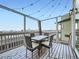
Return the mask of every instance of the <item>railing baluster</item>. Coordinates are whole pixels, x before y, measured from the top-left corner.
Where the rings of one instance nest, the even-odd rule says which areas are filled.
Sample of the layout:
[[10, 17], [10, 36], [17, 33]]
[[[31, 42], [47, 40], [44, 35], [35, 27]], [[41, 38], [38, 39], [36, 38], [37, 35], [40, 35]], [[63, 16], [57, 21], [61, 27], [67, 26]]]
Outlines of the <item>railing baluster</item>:
[[4, 47], [5, 45], [4, 50], [7, 50], [6, 45], [7, 47], [6, 40], [6, 34], [4, 37], [4, 44], [5, 42]]
[[10, 48], [12, 48], [12, 35], [10, 35]]
[[14, 48], [15, 46], [16, 35], [14, 35]]
[[11, 43], [10, 45], [11, 42], [11, 38], [9, 34], [9, 50], [11, 46]]
[[1, 50], [1, 35], [0, 37], [0, 52]]
[[3, 51], [11, 50], [12, 49], [20, 46], [23, 45], [24, 34], [22, 33], [0, 33], [0, 53], [5, 52]]
[[12, 40], [12, 46], [14, 49], [14, 35], [12, 35], [13, 39]]
[[18, 34], [17, 36], [17, 47], [18, 45]]
[[12, 41], [13, 43], [12, 44], [14, 49], [14, 35], [12, 35], [13, 39]]
[[20, 35], [18, 35], [18, 47], [19, 45]]
[[13, 49], [13, 35], [11, 35], [11, 46]]
[[19, 38], [18, 41], [19, 39], [18, 44], [20, 46], [21, 34], [19, 34]]
[[16, 45], [17, 40], [17, 36], [16, 34], [16, 38], [15, 47], [17, 44]]
[[3, 46], [4, 48], [3, 44], [4, 44], [3, 40], [3, 36], [1, 36], [2, 41], [1, 39], [2, 46], [1, 44], [2, 48], [2, 52], [3, 50]]
[[7, 37], [7, 51], [9, 48], [9, 34]]
[[5, 47], [5, 43], [4, 39], [5, 39], [3, 35], [2, 37], [2, 51], [4, 51]]
[[2, 35], [1, 37], [1, 53], [2, 51]]
[[11, 48], [13, 48], [13, 35], [11, 35]]

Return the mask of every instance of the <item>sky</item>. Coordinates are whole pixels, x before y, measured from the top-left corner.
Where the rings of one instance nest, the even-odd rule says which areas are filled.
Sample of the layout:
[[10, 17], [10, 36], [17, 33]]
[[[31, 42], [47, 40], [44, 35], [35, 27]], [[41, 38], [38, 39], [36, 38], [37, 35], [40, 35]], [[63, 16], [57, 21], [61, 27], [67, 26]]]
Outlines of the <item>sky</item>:
[[[70, 9], [72, 9], [72, 0], [0, 0], [0, 4], [1, 4], [8, 7], [16, 10], [23, 13], [31, 16], [41, 20], [54, 17], [57, 16], [63, 15], [67, 13], [69, 13]], [[13, 30], [17, 30], [15, 31], [19, 30], [23, 30], [23, 16], [19, 15], [14, 13], [0, 8], [0, 31], [2, 31], [7, 30], [5, 31]], [[56, 25], [55, 22], [56, 24], [56, 19], [52, 19], [47, 21], [42, 22], [42, 29], [45, 30], [45, 29], [48, 30], [55, 30]], [[31, 30], [31, 29], [36, 30], [38, 30], [38, 25], [37, 21], [34, 21], [34, 20], [27, 17], [26, 18], [26, 29]], [[77, 2], [78, 4], [79, 2], [79, 1]]]

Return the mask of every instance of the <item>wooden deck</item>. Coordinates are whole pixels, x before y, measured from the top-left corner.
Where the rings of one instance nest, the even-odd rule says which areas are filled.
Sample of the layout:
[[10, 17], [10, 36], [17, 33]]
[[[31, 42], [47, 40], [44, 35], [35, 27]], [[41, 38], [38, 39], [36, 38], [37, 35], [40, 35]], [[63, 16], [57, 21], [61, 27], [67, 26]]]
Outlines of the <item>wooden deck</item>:
[[[64, 45], [59, 43], [57, 44], [57, 43], [52, 43], [54, 45], [52, 46], [51, 59], [77, 59], [76, 56], [71, 48], [71, 47], [68, 46], [68, 45]], [[18, 48], [6, 52], [1, 54], [0, 54], [0, 59], [31, 59], [31, 52], [30, 51], [28, 51], [28, 55], [27, 55], [27, 58], [26, 58], [26, 48], [24, 46], [22, 46]], [[43, 53], [43, 55], [42, 54], [40, 58], [39, 58], [37, 53], [38, 53], [38, 50], [36, 50], [34, 51], [34, 59], [46, 59], [46, 58], [49, 59], [49, 57], [48, 57], [48, 49], [44, 50], [45, 48], [42, 48], [44, 51], [42, 52]], [[44, 52], [44, 53], [43, 53]]]

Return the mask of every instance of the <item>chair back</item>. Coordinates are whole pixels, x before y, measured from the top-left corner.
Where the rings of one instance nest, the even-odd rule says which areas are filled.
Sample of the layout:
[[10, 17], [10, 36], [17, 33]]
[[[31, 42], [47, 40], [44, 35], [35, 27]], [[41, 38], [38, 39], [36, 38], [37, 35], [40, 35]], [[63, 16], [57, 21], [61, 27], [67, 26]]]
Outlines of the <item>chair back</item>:
[[32, 44], [31, 37], [29, 36], [25, 36], [25, 43], [27, 46], [25, 47], [29, 48], [32, 48]]
[[36, 35], [33, 33], [30, 34], [32, 38], [33, 37]]
[[53, 39], [53, 35], [50, 36], [50, 41], [49, 45], [52, 46]]
[[44, 35], [49, 36], [49, 33], [44, 33]]

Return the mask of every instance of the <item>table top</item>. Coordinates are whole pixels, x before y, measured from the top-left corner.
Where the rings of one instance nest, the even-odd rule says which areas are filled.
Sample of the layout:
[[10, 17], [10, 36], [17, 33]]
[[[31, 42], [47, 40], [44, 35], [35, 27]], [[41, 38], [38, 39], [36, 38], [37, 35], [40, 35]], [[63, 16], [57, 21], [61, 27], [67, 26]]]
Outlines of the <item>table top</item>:
[[37, 40], [38, 41], [46, 39], [48, 36], [43, 35], [39, 35], [31, 38], [33, 40]]

